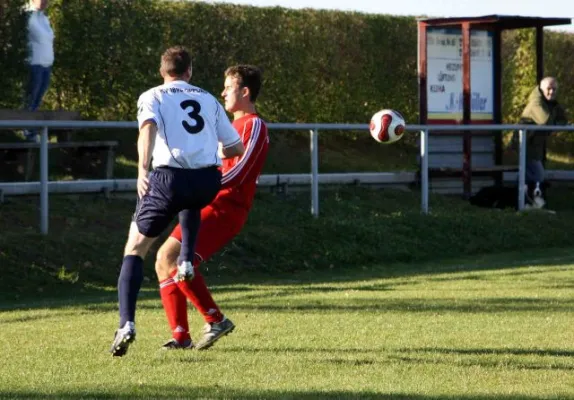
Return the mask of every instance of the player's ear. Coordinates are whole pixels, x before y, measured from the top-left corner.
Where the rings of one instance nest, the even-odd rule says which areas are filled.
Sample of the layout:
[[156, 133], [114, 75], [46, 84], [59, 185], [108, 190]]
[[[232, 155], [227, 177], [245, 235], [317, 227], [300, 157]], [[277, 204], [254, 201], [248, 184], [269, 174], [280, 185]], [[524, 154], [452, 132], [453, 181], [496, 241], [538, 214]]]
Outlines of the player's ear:
[[245, 98], [249, 99], [250, 97], [250, 91], [248, 87], [247, 86], [243, 86], [241, 90], [242, 97]]

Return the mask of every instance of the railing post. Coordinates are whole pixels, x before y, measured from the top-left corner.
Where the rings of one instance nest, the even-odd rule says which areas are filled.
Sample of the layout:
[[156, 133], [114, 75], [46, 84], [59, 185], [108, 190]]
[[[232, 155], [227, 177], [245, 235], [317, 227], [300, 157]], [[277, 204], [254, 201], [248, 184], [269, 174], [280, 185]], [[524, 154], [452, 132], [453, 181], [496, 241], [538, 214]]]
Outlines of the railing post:
[[428, 150], [429, 130], [422, 130], [420, 134], [420, 151], [421, 167], [420, 171], [421, 185], [421, 209], [423, 214], [428, 214], [429, 191], [428, 182], [429, 179], [428, 174]]
[[318, 217], [319, 213], [319, 189], [318, 162], [318, 129], [310, 130], [310, 145], [311, 167], [311, 212], [314, 217]]
[[518, 209], [523, 210], [525, 206], [525, 182], [526, 160], [526, 130], [519, 130], [519, 159], [518, 182]]
[[48, 233], [48, 161], [48, 127], [43, 127], [41, 131], [40, 144], [40, 216], [40, 230], [42, 234], [47, 235]]

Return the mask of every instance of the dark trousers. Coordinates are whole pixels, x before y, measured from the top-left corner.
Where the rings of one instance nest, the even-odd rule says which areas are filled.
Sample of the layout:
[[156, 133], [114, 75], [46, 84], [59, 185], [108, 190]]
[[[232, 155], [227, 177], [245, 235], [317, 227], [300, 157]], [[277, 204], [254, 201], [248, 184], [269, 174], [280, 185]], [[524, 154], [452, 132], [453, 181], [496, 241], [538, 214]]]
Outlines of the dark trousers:
[[545, 170], [542, 161], [536, 160], [527, 160], [526, 164], [525, 179], [526, 183], [529, 184], [542, 183], [545, 179]]
[[46, 92], [49, 86], [52, 67], [45, 67], [38, 65], [29, 65], [29, 74], [25, 96], [25, 109], [31, 111], [36, 111], [39, 107]]

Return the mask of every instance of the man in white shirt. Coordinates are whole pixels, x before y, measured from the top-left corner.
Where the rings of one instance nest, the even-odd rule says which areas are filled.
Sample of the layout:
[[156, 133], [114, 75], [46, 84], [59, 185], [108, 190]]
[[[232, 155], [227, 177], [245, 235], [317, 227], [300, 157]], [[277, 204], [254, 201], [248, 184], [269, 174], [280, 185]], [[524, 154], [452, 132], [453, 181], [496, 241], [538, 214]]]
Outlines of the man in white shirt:
[[[50, 25], [49, 19], [44, 12], [48, 5], [48, 0], [31, 0], [29, 5], [28, 28], [28, 50], [29, 78], [26, 86], [25, 101], [25, 108], [30, 111], [37, 111], [48, 88], [50, 81], [52, 67], [54, 60], [54, 51], [53, 47], [54, 33]], [[36, 132], [26, 131], [24, 133], [27, 140], [34, 141], [36, 137]]]
[[142, 283], [144, 258], [153, 242], [168, 226], [177, 214], [182, 230], [181, 252], [178, 261], [178, 270], [193, 271], [194, 246], [200, 223], [200, 211], [214, 199], [221, 186], [221, 158], [241, 156], [245, 150], [241, 139], [229, 120], [223, 108], [213, 95], [200, 88], [187, 83], [192, 75], [190, 54], [182, 47], [173, 47], [163, 52], [160, 71], [165, 83], [142, 93], [138, 101], [138, 123], [139, 127], [138, 150], [139, 155], [137, 188], [138, 201], [129, 233], [118, 283], [120, 322], [110, 351], [113, 356], [124, 356], [135, 337], [135, 311], [138, 294]]

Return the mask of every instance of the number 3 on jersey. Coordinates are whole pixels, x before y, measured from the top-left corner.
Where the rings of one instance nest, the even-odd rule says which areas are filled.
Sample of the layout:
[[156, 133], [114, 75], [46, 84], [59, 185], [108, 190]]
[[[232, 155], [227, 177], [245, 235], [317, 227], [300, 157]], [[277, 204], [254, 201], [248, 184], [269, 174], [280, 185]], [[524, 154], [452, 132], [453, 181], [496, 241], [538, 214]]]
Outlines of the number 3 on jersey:
[[194, 125], [192, 125], [186, 120], [182, 120], [182, 125], [186, 131], [190, 134], [196, 134], [200, 132], [204, 127], [205, 123], [204, 119], [200, 115], [201, 107], [200, 103], [194, 100], [186, 100], [179, 104], [183, 111], [188, 111], [189, 107], [192, 110], [188, 112], [187, 115], [192, 121], [196, 121]]

